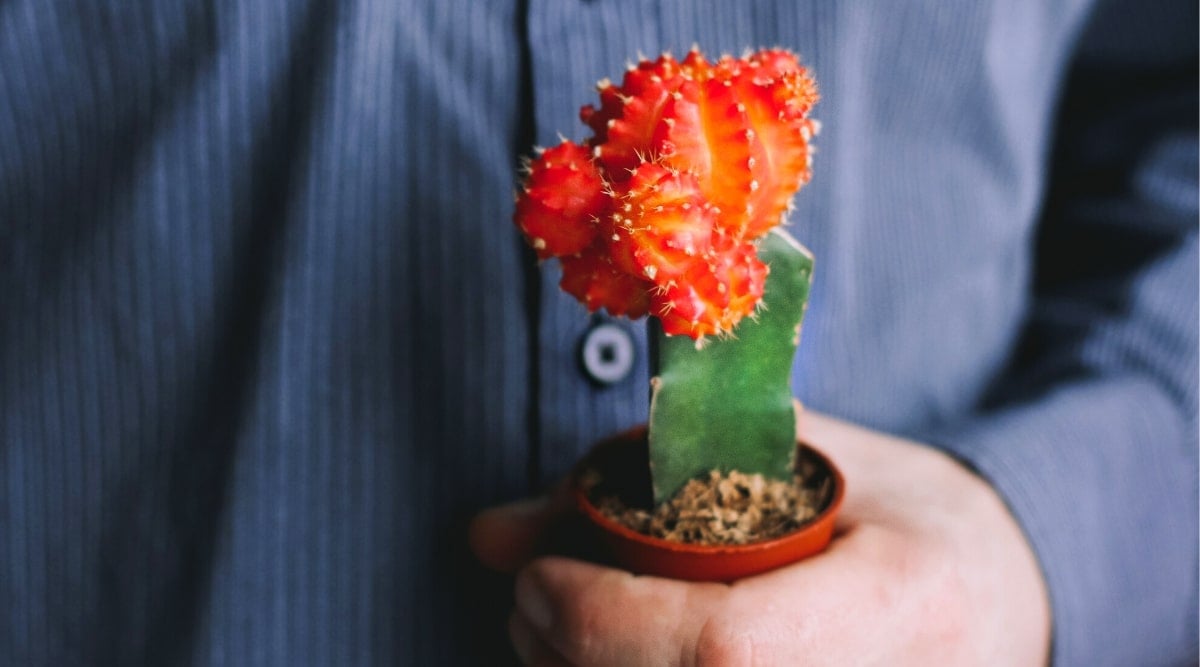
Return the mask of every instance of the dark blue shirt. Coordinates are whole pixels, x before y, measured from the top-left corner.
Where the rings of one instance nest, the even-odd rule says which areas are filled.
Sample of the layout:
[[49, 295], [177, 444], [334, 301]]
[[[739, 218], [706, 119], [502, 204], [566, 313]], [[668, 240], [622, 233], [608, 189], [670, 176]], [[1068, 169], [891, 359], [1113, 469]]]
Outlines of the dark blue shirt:
[[560, 475], [591, 441], [646, 418], [647, 376], [643, 323], [618, 322], [635, 338], [635, 369], [615, 384], [596, 384], [579, 366], [579, 341], [595, 319], [556, 287], [555, 266], [535, 267], [510, 222], [517, 159], [538, 144], [586, 136], [576, 116], [598, 78], [619, 76], [627, 58], [698, 45], [710, 53], [781, 44], [800, 53], [822, 86], [814, 180], [797, 198], [790, 231], [817, 254], [817, 279], [793, 379], [796, 394], [811, 407], [948, 449], [995, 485], [1023, 526], [1043, 566], [1054, 613], [1054, 654], [1061, 665], [1150, 665], [1196, 660], [1197, 621], [1197, 6], [1184, 2], [659, 2], [636, 0], [82, 2], [16, 0], [0, 3], [0, 663], [18, 665], [493, 664], [511, 659], [503, 634], [509, 583], [474, 566], [464, 547], [464, 521], [483, 505], [525, 494]]

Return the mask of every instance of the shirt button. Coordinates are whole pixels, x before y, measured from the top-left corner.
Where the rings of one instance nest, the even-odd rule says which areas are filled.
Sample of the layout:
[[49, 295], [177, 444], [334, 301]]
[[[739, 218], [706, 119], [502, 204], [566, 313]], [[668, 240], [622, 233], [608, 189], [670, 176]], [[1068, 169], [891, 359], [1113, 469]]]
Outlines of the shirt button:
[[580, 353], [584, 370], [591, 379], [601, 384], [614, 384], [628, 377], [634, 365], [634, 345], [630, 334], [622, 327], [609, 323], [601, 323], [591, 328], [585, 335]]

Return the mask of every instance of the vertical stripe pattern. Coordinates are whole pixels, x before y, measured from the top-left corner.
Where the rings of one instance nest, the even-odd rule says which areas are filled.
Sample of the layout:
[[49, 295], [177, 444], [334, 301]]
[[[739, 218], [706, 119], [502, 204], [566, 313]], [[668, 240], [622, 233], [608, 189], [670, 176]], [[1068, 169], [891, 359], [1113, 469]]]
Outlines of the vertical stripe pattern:
[[[1012, 508], [1042, 561], [1055, 611], [1055, 658], [1062, 664], [1155, 664], [1194, 658], [1196, 631], [1196, 55], [1194, 6], [1067, 2], [549, 0], [240, 0], [128, 2], [0, 1], [0, 665], [463, 665], [512, 663], [504, 632], [511, 582], [476, 566], [465, 547], [466, 520], [483, 506], [522, 495], [561, 476], [593, 440], [647, 419], [648, 372], [643, 324], [617, 321], [635, 340], [635, 371], [612, 386], [592, 383], [578, 362], [581, 337], [599, 320], [558, 290], [556, 265], [534, 266], [510, 222], [517, 164], [533, 147], [586, 136], [577, 112], [601, 77], [618, 78], [629, 59], [699, 46], [712, 55], [772, 45], [794, 49], [816, 73], [822, 94], [814, 181], [798, 195], [791, 228], [817, 255], [816, 285], [794, 374], [796, 392], [809, 406], [945, 448], [990, 480]], [[1120, 538], [1143, 535], [1149, 556]], [[1106, 492], [1133, 499], [1114, 510]]]

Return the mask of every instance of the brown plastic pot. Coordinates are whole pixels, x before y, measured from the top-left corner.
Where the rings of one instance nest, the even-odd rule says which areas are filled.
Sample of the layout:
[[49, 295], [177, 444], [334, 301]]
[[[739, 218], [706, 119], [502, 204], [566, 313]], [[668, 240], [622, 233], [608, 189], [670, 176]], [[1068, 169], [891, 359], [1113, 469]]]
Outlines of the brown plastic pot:
[[765, 572], [822, 552], [832, 539], [835, 519], [845, 495], [845, 482], [841, 473], [827, 456], [803, 443], [797, 443], [799, 456], [807, 457], [831, 476], [834, 486], [828, 503], [813, 519], [786, 536], [742, 545], [709, 546], [678, 543], [638, 533], [605, 517], [589, 498], [590, 485], [583, 482], [589, 471], [599, 471], [607, 480], [617, 472], [631, 479], [618, 481], [627, 488], [649, 487], [644, 426], [598, 443], [580, 463], [573, 477], [573, 491], [578, 508], [595, 527], [617, 564], [635, 573], [693, 581], [727, 582]]

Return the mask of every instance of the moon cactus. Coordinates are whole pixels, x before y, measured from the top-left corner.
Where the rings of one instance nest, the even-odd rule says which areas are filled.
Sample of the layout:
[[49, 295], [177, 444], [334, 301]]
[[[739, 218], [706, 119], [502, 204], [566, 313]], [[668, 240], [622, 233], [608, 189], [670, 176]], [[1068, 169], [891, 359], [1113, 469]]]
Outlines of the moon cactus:
[[778, 227], [791, 207], [791, 196], [811, 178], [811, 140], [820, 126], [807, 115], [818, 98], [814, 79], [792, 53], [776, 48], [710, 62], [695, 48], [680, 61], [667, 54], [630, 66], [619, 86], [605, 79], [598, 83], [599, 104], [583, 106], [580, 116], [593, 135], [581, 144], [566, 140], [531, 159], [516, 205], [515, 222], [541, 258], [558, 257], [562, 267], [561, 287], [592, 311], [602, 308], [619, 317], [653, 316], [662, 335], [658, 340], [650, 426], [651, 462], [656, 500], [663, 500], [694, 475], [715, 468], [786, 478], [791, 472], [794, 430], [789, 376], [811, 276], [812, 256]]

